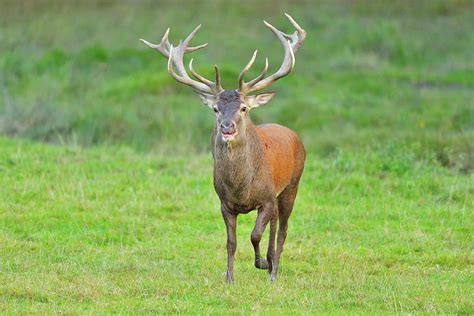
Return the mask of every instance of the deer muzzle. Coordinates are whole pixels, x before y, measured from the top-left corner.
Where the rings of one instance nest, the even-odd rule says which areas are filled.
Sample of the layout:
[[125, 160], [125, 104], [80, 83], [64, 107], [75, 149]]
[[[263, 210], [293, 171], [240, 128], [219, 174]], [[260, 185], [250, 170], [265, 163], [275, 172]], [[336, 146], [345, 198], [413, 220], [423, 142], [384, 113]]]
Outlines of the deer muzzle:
[[234, 122], [230, 120], [224, 120], [220, 125], [221, 133], [222, 135], [222, 139], [225, 141], [230, 141], [234, 139], [237, 134], [236, 126]]

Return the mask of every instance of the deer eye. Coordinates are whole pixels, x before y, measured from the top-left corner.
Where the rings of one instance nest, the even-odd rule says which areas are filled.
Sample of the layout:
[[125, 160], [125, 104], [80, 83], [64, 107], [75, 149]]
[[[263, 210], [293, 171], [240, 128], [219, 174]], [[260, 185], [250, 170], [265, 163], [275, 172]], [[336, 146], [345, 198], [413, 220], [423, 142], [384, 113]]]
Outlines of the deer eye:
[[216, 114], [218, 111], [217, 107], [214, 107], [213, 109]]
[[241, 112], [246, 112], [247, 108], [247, 106], [246, 108], [245, 106], [241, 108]]

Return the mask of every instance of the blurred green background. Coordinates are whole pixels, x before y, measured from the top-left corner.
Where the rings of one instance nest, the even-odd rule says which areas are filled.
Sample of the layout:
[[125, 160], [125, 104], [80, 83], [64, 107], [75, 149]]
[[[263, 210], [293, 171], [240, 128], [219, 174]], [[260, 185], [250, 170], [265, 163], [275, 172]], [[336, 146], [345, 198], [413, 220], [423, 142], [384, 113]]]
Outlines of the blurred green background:
[[272, 87], [279, 91], [277, 97], [266, 107], [252, 112], [255, 123], [274, 122], [288, 126], [300, 134], [309, 152], [324, 156], [332, 155], [340, 150], [362, 151], [382, 146], [403, 147], [418, 159], [434, 156], [441, 164], [466, 173], [474, 169], [474, 25], [472, 1], [242, 1], [238, 3], [222, 1], [4, 1], [0, 13], [0, 133], [12, 137], [26, 138], [44, 142], [90, 146], [100, 144], [124, 144], [138, 150], [180, 154], [208, 151], [214, 116], [188, 88], [177, 83], [167, 75], [165, 58], [139, 42], [139, 37], [158, 43], [168, 25], [171, 29], [172, 44], [183, 38], [198, 24], [204, 25], [193, 44], [208, 42], [208, 48], [192, 54], [197, 70], [211, 77], [213, 63], [221, 66], [225, 89], [237, 88], [237, 76], [257, 47], [260, 54], [251, 76], [261, 69], [265, 56], [269, 57], [271, 71], [279, 67], [283, 53], [279, 43], [261, 21], [265, 19], [284, 31], [294, 31], [282, 13], [289, 12], [308, 32], [307, 40], [297, 54], [295, 71]]
[[[0, 312], [15, 314], [219, 314], [383, 313], [474, 314], [473, 251], [474, 193], [474, 1], [343, 0], [325, 1], [32, 1], [0, 0]], [[173, 44], [186, 36], [198, 23], [203, 25], [193, 44], [209, 43], [208, 48], [192, 54], [197, 71], [211, 77], [213, 64], [220, 64], [225, 89], [237, 88], [237, 77], [255, 49], [259, 50], [259, 59], [249, 77], [256, 75], [268, 55], [271, 72], [279, 67], [284, 53], [279, 43], [262, 22], [263, 18], [285, 32], [294, 31], [282, 13], [288, 12], [307, 30], [308, 38], [297, 54], [295, 71], [271, 87], [279, 92], [269, 105], [251, 112], [255, 123], [275, 122], [290, 127], [302, 137], [308, 156], [276, 283], [270, 284], [265, 271], [254, 269], [250, 237], [256, 212], [239, 218], [234, 286], [224, 283], [226, 233], [212, 185], [212, 160], [209, 150], [214, 115], [191, 90], [168, 77], [165, 58], [142, 44], [139, 37], [157, 43], [169, 25]]]

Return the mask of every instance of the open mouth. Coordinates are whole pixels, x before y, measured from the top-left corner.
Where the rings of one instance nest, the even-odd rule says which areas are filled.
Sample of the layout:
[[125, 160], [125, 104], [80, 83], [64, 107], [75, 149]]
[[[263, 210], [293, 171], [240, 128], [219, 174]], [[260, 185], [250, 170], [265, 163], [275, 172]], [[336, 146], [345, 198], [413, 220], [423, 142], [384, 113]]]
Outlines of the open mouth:
[[235, 132], [227, 133], [222, 132], [222, 137], [223, 141], [230, 141], [234, 139], [237, 134], [237, 131], [233, 131]]

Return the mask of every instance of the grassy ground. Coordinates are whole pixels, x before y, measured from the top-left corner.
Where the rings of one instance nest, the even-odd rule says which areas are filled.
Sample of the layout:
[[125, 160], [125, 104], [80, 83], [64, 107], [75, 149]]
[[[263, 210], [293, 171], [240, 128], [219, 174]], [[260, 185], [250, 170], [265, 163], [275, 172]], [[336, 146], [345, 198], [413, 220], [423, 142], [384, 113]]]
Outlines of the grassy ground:
[[235, 286], [225, 285], [223, 273], [226, 266], [225, 243], [226, 237], [217, 199], [211, 186], [211, 155], [171, 158], [140, 154], [124, 148], [81, 149], [53, 147], [1, 139], [0, 211], [0, 310], [16, 313], [55, 313], [110, 312], [129, 313], [158, 312], [210, 313], [225, 312], [327, 312], [356, 311], [473, 313], [472, 249], [474, 177], [460, 177], [435, 163], [407, 161], [396, 169], [386, 169], [394, 157], [379, 153], [360, 157], [340, 152], [337, 160], [318, 160], [310, 155], [300, 194], [290, 224], [288, 241], [282, 260], [280, 279], [271, 285], [265, 272], [254, 268], [250, 236], [255, 214], [239, 217]]
[[[472, 1], [366, 1], [264, 1], [254, 2], [199, 1], [177, 2], [169, 1], [16, 1], [4, 0], [0, 12], [0, 311], [12, 313], [125, 313], [166, 312], [201, 313], [246, 312], [378, 312], [474, 313], [473, 225], [474, 193], [474, 7]], [[264, 272], [253, 269], [250, 233], [256, 214], [239, 217], [235, 286], [225, 286], [225, 231], [211, 182], [212, 164], [209, 149], [213, 113], [201, 105], [195, 95], [169, 78], [162, 57], [140, 44], [139, 37], [158, 42], [168, 25], [173, 43], [182, 38], [198, 23], [204, 26], [195, 43], [209, 42], [208, 48], [193, 55], [198, 71], [209, 74], [215, 62], [221, 66], [225, 88], [236, 88], [238, 74], [256, 47], [261, 54], [256, 69], [262, 68], [263, 56], [269, 56], [271, 69], [277, 69], [283, 50], [261, 21], [265, 18], [284, 31], [292, 31], [282, 12], [291, 13], [308, 32], [308, 38], [298, 53], [295, 72], [275, 85], [279, 95], [267, 106], [251, 113], [255, 122], [276, 122], [290, 127], [300, 134], [308, 151], [308, 160], [282, 260], [280, 281], [270, 285]]]

